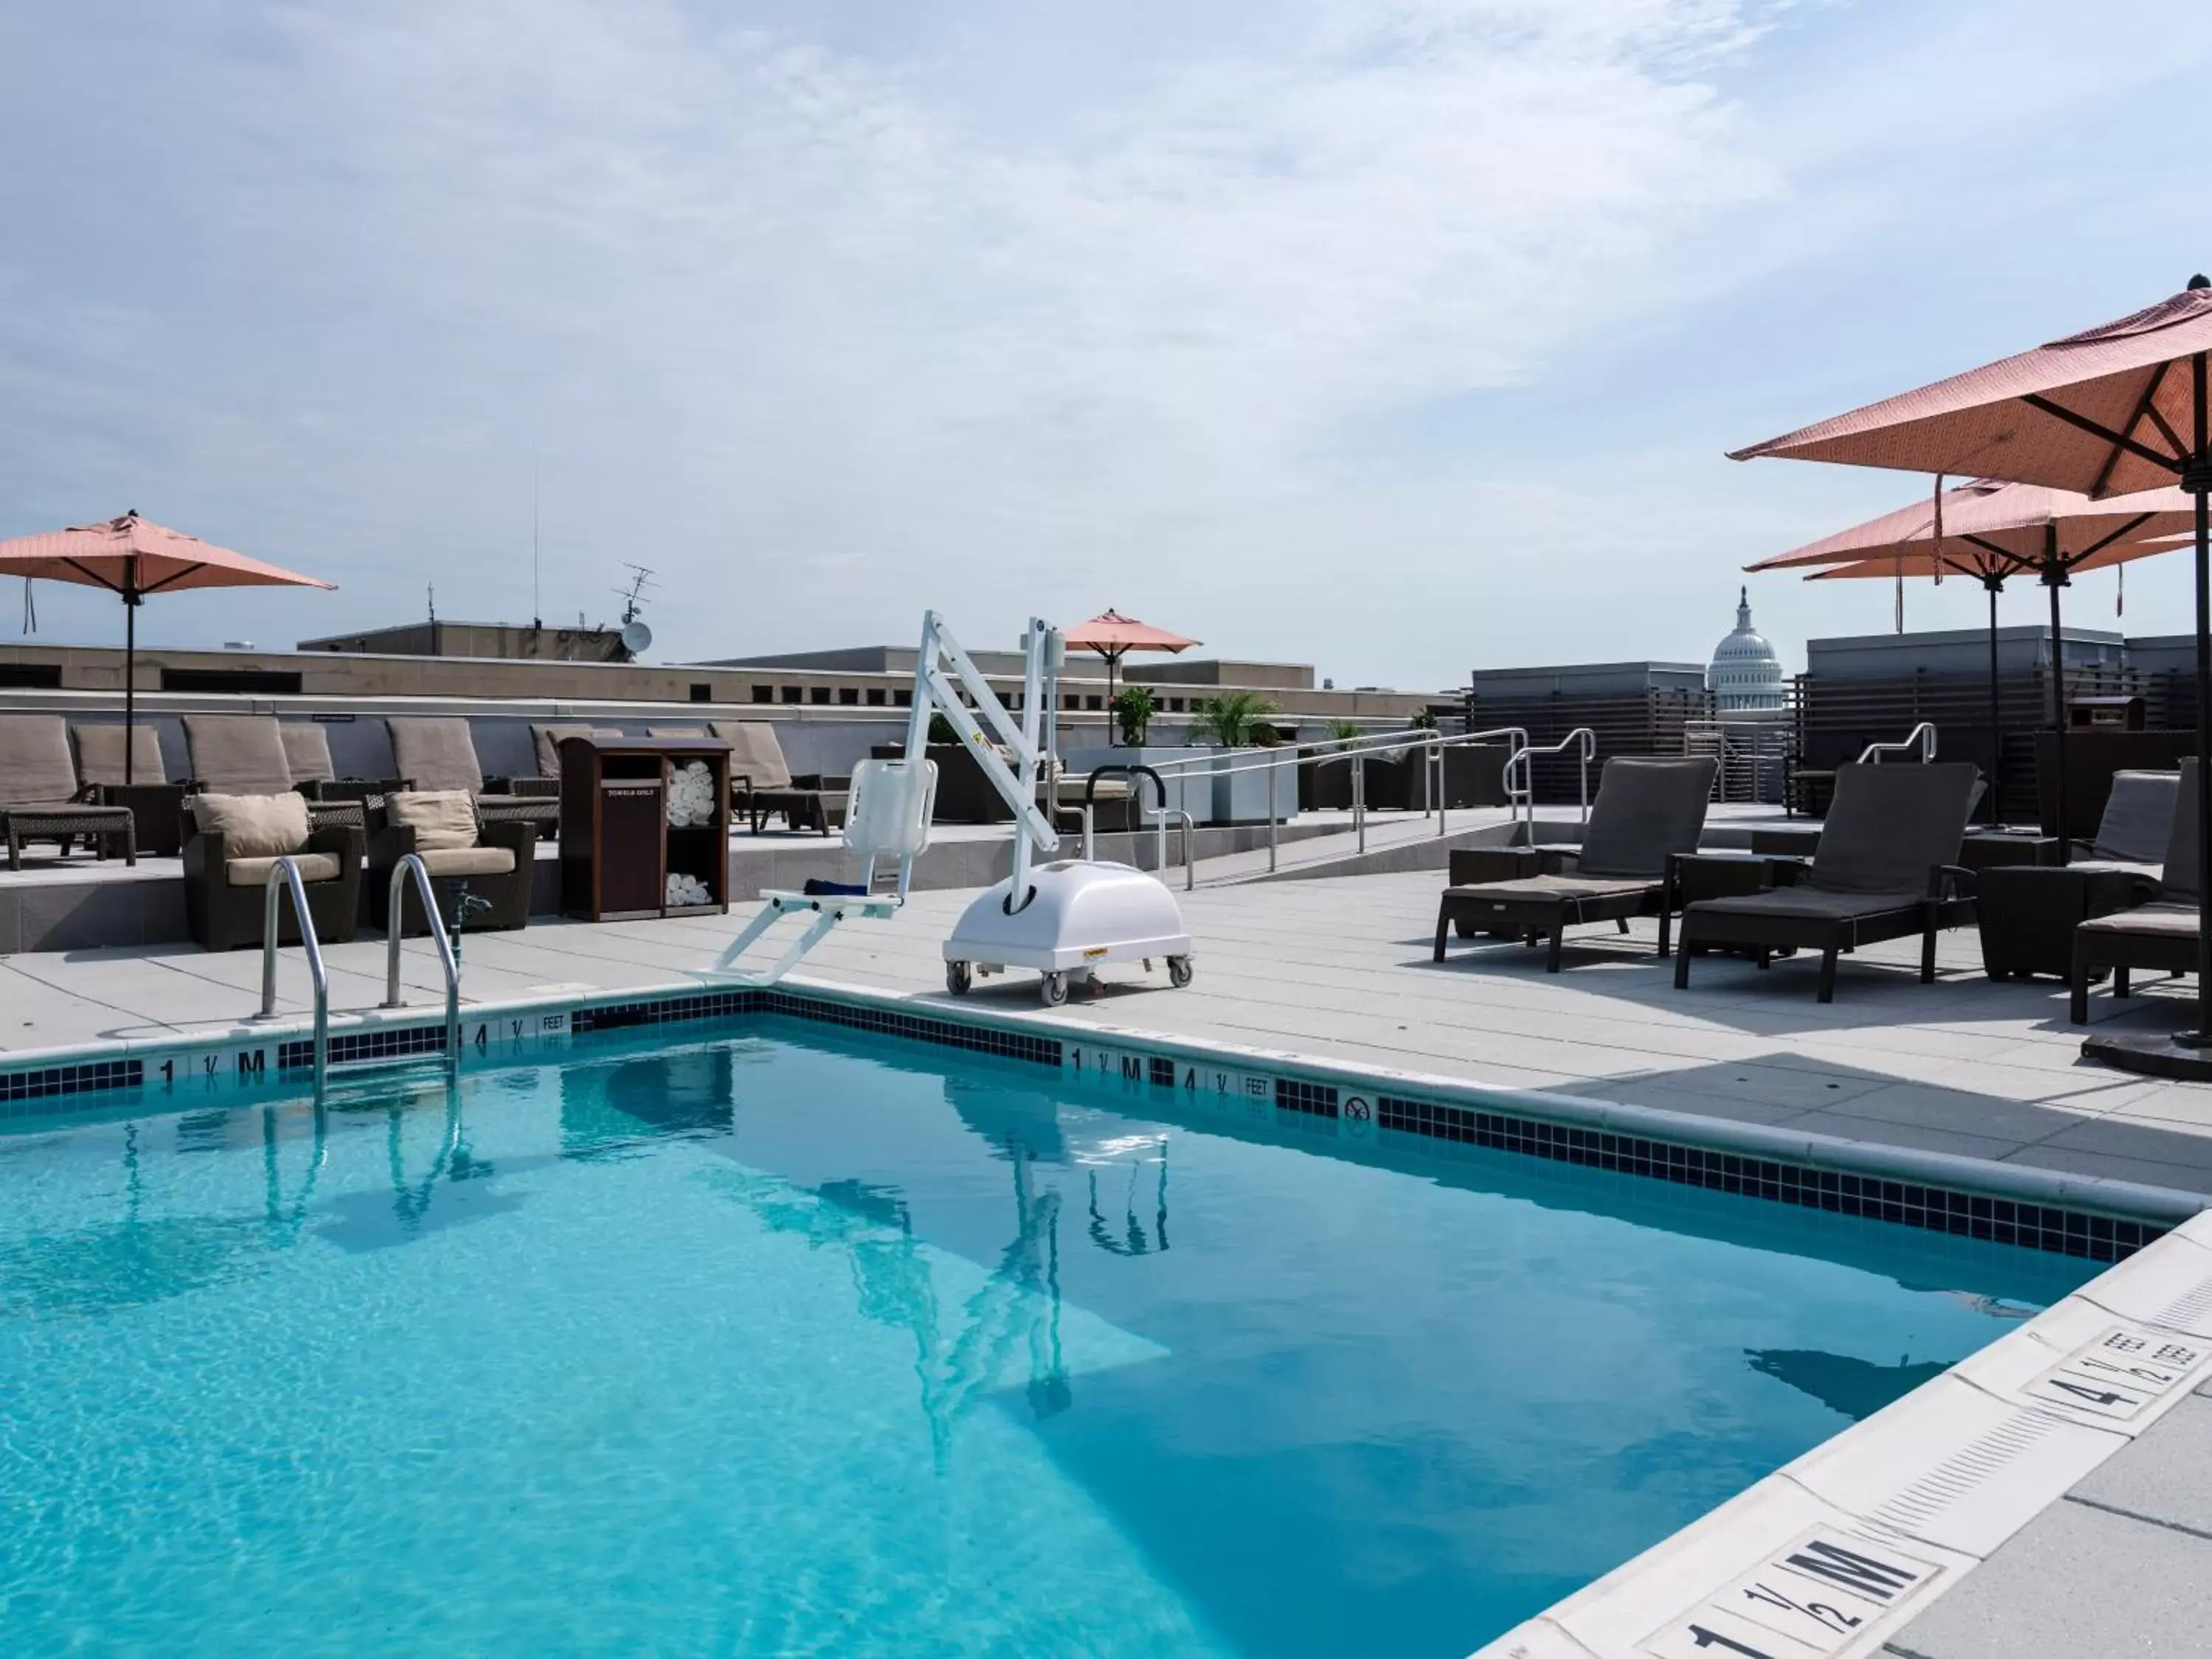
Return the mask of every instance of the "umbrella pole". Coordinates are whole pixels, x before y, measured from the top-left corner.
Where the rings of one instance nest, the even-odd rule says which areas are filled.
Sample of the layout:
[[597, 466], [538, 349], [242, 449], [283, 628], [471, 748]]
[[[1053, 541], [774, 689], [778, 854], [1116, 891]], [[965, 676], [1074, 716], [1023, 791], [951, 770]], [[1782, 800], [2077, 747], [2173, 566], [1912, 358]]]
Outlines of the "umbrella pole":
[[132, 763], [135, 748], [135, 617], [139, 600], [134, 568], [126, 578], [124, 597], [126, 611], [125, 742], [125, 784], [127, 788], [134, 782]]
[[2058, 863], [2070, 863], [2067, 816], [2067, 766], [2060, 589], [2068, 577], [2057, 550], [2057, 532], [2056, 522], [2046, 525], [2046, 548], [2041, 576], [2049, 593], [2051, 638], [2051, 700], [2053, 737], [2055, 805], [2055, 831], [2057, 840]]
[[2208, 355], [2200, 350], [2191, 359], [2195, 453], [2182, 474], [2182, 486], [2194, 495], [2196, 638], [2196, 708], [2198, 756], [2197, 811], [2198, 912], [2197, 1009], [2193, 1028], [2180, 1038], [2188, 1047], [2212, 1047], [2212, 1019], [2207, 1017], [2207, 986], [2212, 986], [2212, 936], [2205, 931], [2212, 908], [2206, 897], [2206, 876], [2212, 864], [2212, 757], [2206, 755], [2207, 734], [2212, 732], [2212, 418], [2208, 418]]
[[1998, 596], [2002, 588], [2002, 577], [1984, 577], [1989, 599], [1989, 684], [1992, 761], [1990, 781], [1990, 823], [1992, 829], [2001, 829], [2004, 822], [2002, 811], [2002, 769], [2003, 762], [1998, 643]]

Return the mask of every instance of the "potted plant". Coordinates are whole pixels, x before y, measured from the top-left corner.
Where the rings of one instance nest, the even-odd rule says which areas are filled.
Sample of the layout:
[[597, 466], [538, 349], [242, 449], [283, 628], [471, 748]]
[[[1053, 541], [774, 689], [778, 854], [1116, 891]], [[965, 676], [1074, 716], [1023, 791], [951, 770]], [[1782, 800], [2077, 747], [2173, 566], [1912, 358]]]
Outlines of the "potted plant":
[[1123, 746], [1136, 749], [1145, 746], [1151, 720], [1157, 706], [1153, 692], [1147, 685], [1123, 685], [1114, 697], [1112, 710]]
[[[1213, 820], [1218, 823], [1264, 823], [1270, 814], [1270, 775], [1267, 769], [1249, 765], [1229, 770], [1235, 750], [1255, 745], [1258, 730], [1277, 707], [1256, 692], [1240, 690], [1200, 702], [1192, 722], [1193, 736], [1223, 750], [1213, 780]], [[1275, 798], [1284, 816], [1295, 810], [1295, 787], [1286, 792], [1278, 781]], [[1269, 740], [1279, 740], [1279, 735], [1269, 726], [1265, 734]]]

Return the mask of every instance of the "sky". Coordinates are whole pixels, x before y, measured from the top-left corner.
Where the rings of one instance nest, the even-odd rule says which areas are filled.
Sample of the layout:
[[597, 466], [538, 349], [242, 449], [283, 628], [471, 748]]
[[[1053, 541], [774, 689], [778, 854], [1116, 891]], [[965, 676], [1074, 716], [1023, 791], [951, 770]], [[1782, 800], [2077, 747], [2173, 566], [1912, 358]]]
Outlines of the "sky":
[[[178, 645], [295, 640], [421, 617], [569, 623], [614, 617], [627, 563], [650, 567], [656, 660], [908, 641], [932, 606], [971, 645], [1006, 645], [1031, 613], [1068, 623], [1111, 606], [1204, 640], [1208, 654], [1312, 662], [1339, 684], [1441, 688], [1474, 668], [1646, 658], [1701, 662], [1731, 625], [1741, 567], [1924, 495], [1913, 475], [1728, 459], [1723, 452], [2133, 310], [2212, 264], [2212, 229], [2185, 211], [2212, 38], [2164, 4], [2064, 0], [78, 0], [0, 13], [0, 538], [128, 509], [337, 584], [340, 591], [171, 596], [142, 611], [142, 640]], [[1749, 579], [1758, 623], [1796, 668], [1806, 638], [1890, 629], [1889, 583], [1805, 583], [1780, 573]], [[2111, 573], [2084, 576], [2068, 597], [2069, 623], [2150, 635], [2189, 626], [2186, 556], [2136, 564], [2120, 619]], [[38, 640], [119, 640], [113, 600], [40, 583]], [[1981, 626], [1980, 589], [1915, 582], [1905, 598], [1911, 628]], [[2039, 621], [2043, 595], [2009, 591], [2003, 621]], [[14, 584], [0, 599], [0, 641], [21, 622]]]

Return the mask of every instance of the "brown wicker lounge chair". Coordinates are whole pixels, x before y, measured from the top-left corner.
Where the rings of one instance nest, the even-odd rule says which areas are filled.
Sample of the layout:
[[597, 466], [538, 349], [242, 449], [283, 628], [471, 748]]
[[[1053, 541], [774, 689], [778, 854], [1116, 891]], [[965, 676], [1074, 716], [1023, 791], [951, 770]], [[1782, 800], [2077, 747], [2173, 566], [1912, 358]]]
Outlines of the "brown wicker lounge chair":
[[[266, 884], [270, 870], [282, 855], [296, 858], [319, 940], [325, 944], [349, 941], [358, 922], [362, 838], [360, 830], [341, 825], [312, 826], [306, 799], [289, 790], [281, 793], [237, 797], [202, 792], [188, 803], [194, 831], [183, 846], [188, 929], [195, 940], [209, 950], [227, 950], [259, 944], [263, 941]], [[301, 935], [289, 899], [279, 906], [279, 942], [297, 943]]]
[[[522, 928], [527, 925], [537, 830], [529, 822], [483, 823], [477, 815], [477, 798], [458, 792], [392, 792], [368, 808], [368, 880], [371, 924], [390, 933], [391, 875], [403, 857], [415, 853], [423, 862], [442, 922], [448, 926], [458, 913], [466, 931]], [[420, 899], [411, 880], [403, 888], [402, 926], [410, 936], [428, 932]], [[489, 908], [458, 903], [463, 890]]]
[[396, 717], [386, 720], [397, 775], [409, 780], [416, 792], [464, 791], [477, 798], [478, 817], [485, 824], [523, 821], [548, 834], [558, 823], [558, 794], [506, 794], [488, 793], [466, 719], [456, 717]]
[[191, 779], [203, 791], [222, 795], [273, 795], [291, 793], [294, 781], [277, 720], [273, 716], [187, 715], [182, 719], [189, 750]]
[[1770, 861], [1765, 878], [1774, 884], [1759, 892], [1692, 902], [1683, 911], [1675, 968], [1675, 987], [1687, 987], [1691, 957], [1710, 948], [1751, 950], [1764, 967], [1774, 951], [1808, 948], [1821, 952], [1817, 1000], [1832, 1002], [1838, 956], [1863, 945], [1919, 934], [1923, 939], [1921, 980], [1933, 981], [1937, 929], [1973, 921], [1972, 875], [1956, 863], [1971, 811], [1978, 793], [1978, 769], [1969, 762], [1922, 764], [1849, 763], [1840, 766], [1819, 842], [1810, 862]]
[[842, 824], [850, 781], [817, 775], [792, 775], [772, 724], [758, 721], [711, 721], [712, 735], [731, 744], [732, 808], [748, 817], [752, 833], [759, 834], [767, 817], [780, 813], [792, 830], [814, 829], [825, 836]]
[[[171, 780], [155, 727], [144, 725], [126, 726], [113, 722], [72, 723], [70, 734], [76, 753], [76, 775], [84, 798], [100, 805], [128, 809], [132, 814], [137, 853], [157, 856], [175, 855], [180, 849], [185, 835], [184, 786]], [[125, 783], [125, 733], [129, 738], [131, 782]]]
[[2109, 969], [2115, 997], [2129, 995], [2130, 970], [2138, 969], [2178, 974], [2196, 972], [2198, 963], [2201, 876], [2197, 860], [2197, 758], [2182, 762], [2156, 901], [2084, 920], [2074, 929], [2069, 1015], [2075, 1024], [2087, 1024], [2089, 988], [2094, 979]]
[[1579, 849], [1483, 849], [1496, 878], [1446, 887], [1439, 904], [1432, 959], [1443, 962], [1450, 930], [1549, 940], [1546, 971], [1558, 973], [1567, 927], [1613, 920], [1626, 932], [1628, 918], [1656, 914], [1660, 917], [1659, 955], [1668, 955], [1672, 860], [1697, 849], [1717, 766], [1712, 760], [1621, 758], [1607, 764]]
[[293, 786], [336, 781], [337, 776], [328, 744], [327, 736], [322, 726], [305, 721], [283, 721], [278, 724], [278, 733]]
[[100, 805], [82, 799], [65, 724], [59, 715], [0, 714], [0, 833], [5, 836], [9, 870], [20, 870], [21, 848], [26, 841], [54, 841], [65, 857], [79, 835], [87, 838], [102, 858], [112, 838], [120, 846], [129, 863], [136, 864], [137, 851], [134, 821], [127, 807]]
[[2086, 845], [2076, 843], [2076, 861], [2066, 866], [1997, 866], [1978, 872], [1977, 885], [1980, 939], [1985, 971], [1994, 979], [2043, 974], [2071, 981], [2075, 928], [2083, 921], [2151, 902], [2160, 895], [2160, 869], [2174, 819], [2179, 775], [2166, 771], [2116, 771], [2095, 840]]

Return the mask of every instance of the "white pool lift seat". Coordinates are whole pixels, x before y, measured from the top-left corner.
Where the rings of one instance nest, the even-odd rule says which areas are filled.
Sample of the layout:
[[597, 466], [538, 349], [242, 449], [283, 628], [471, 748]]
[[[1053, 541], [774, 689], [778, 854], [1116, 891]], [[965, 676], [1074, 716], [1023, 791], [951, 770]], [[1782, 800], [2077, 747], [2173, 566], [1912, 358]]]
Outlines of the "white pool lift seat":
[[[917, 761], [870, 759], [857, 763], [852, 776], [842, 844], [860, 857], [860, 879], [851, 886], [810, 879], [801, 890], [764, 890], [763, 908], [723, 951], [709, 972], [750, 985], [770, 986], [781, 979], [838, 925], [852, 916], [885, 921], [896, 915], [909, 890], [914, 860], [928, 847], [938, 773], [935, 763], [925, 758]], [[787, 915], [811, 919], [811, 924], [766, 970], [739, 969], [736, 964], [744, 954]], [[873, 890], [877, 868], [887, 860], [896, 862], [896, 890], [879, 894]]]

